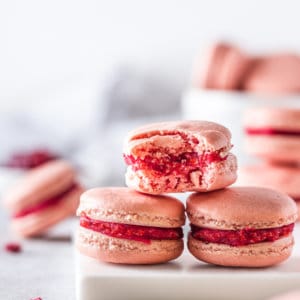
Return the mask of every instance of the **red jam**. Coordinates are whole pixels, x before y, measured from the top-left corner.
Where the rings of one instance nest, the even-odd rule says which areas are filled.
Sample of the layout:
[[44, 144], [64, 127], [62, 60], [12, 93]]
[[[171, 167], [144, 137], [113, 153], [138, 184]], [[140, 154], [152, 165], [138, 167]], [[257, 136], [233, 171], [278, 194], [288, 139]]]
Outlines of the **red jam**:
[[12, 243], [7, 243], [5, 246], [5, 250], [8, 252], [16, 253], [20, 253], [22, 250], [21, 245], [19, 243], [11, 242]]
[[188, 175], [192, 171], [204, 168], [206, 166], [211, 163], [216, 162], [222, 161], [226, 159], [226, 157], [222, 158], [218, 152], [209, 152], [200, 155], [196, 152], [186, 152], [179, 155], [165, 154], [160, 157], [156, 157], [154, 151], [153, 155], [147, 155], [142, 159], [136, 158], [132, 155], [124, 155], [124, 159], [126, 164], [132, 166], [133, 170], [135, 171], [143, 169], [153, 170], [154, 171], [165, 175], [174, 174], [184, 174]]
[[36, 150], [31, 152], [17, 153], [14, 154], [5, 165], [7, 167], [14, 168], [29, 169], [34, 168], [52, 160], [57, 159], [56, 155], [46, 150], [40, 149], [42, 150]]
[[133, 225], [108, 222], [97, 220], [93, 220], [87, 216], [83, 215], [80, 218], [80, 226], [112, 237], [118, 238], [138, 241], [149, 244], [153, 240], [177, 240], [183, 238], [183, 233], [182, 228], [165, 228], [145, 226]]
[[67, 194], [71, 192], [76, 188], [77, 188], [77, 184], [74, 183], [73, 185], [64, 192], [54, 197], [41, 202], [36, 204], [36, 205], [26, 209], [17, 213], [12, 216], [14, 218], [19, 218], [24, 217], [28, 215], [42, 210], [48, 207], [53, 206], [59, 203]]
[[204, 228], [195, 226], [191, 224], [191, 232], [193, 237], [198, 240], [202, 241], [206, 243], [211, 243], [224, 244], [232, 246], [243, 246], [251, 244], [266, 242], [272, 242], [277, 240], [292, 233], [294, 227], [294, 223], [280, 227], [264, 229], [255, 229], [247, 228], [239, 230], [221, 230]]
[[300, 135], [300, 131], [295, 130], [286, 130], [270, 128], [246, 128], [246, 133], [249, 135], [281, 135], [294, 136], [298, 136]]

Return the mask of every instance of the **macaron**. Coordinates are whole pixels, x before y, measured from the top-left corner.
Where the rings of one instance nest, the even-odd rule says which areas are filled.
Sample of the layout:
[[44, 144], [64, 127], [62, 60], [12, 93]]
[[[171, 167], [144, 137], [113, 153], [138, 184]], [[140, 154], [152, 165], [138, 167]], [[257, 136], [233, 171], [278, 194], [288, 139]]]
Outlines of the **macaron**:
[[47, 231], [51, 227], [60, 221], [75, 213], [79, 202], [79, 197], [83, 190], [76, 180], [76, 173], [74, 169], [67, 161], [57, 160], [46, 163], [27, 172], [25, 176], [14, 186], [8, 191], [4, 197], [4, 204], [11, 214], [11, 225], [14, 232], [20, 236], [24, 237], [28, 237], [40, 235]]
[[263, 158], [267, 160], [287, 163], [296, 162], [300, 162], [300, 109], [283, 108], [275, 107], [257, 107], [247, 110], [245, 113], [244, 119], [245, 137], [245, 147], [247, 152], [252, 155]]
[[125, 162], [128, 166], [125, 177], [127, 186], [141, 192], [152, 194], [158, 194], [174, 192], [199, 191], [208, 191], [223, 188], [235, 182], [237, 166], [236, 158], [230, 151], [232, 147], [231, 142], [231, 134], [228, 129], [216, 123], [204, 121], [180, 121], [176, 122], [166, 122], [147, 125], [139, 128], [130, 132], [125, 140], [123, 154]]
[[270, 188], [280, 191], [287, 194], [295, 201], [299, 211], [300, 209], [300, 167], [296, 165], [274, 164], [261, 164], [259, 165], [253, 165], [243, 166], [238, 169], [238, 178], [236, 184], [238, 186], [258, 186]]
[[211, 45], [199, 59], [196, 65], [194, 77], [195, 85], [206, 89], [214, 89], [231, 90], [238, 89], [240, 86], [243, 78], [250, 64], [250, 59], [238, 48], [230, 44], [221, 42]]
[[183, 250], [183, 234], [181, 226], [185, 223], [184, 205], [178, 200], [172, 197], [166, 196], [156, 196], [143, 194], [127, 188], [119, 187], [113, 187], [109, 188], [96, 188], [89, 190], [82, 194], [77, 214], [80, 218], [80, 224], [76, 238], [76, 247], [84, 255], [106, 262], [124, 264], [152, 264], [163, 263], [175, 259], [180, 256]]
[[2, 163], [2, 165], [8, 168], [18, 169], [22, 169], [26, 170], [34, 168], [43, 164], [50, 161], [58, 159], [58, 155], [46, 149], [33, 149], [35, 150], [27, 151], [19, 151], [15, 153], [14, 153], [9, 157], [8, 157], [6, 162]]
[[203, 194], [201, 193], [195, 193], [190, 196], [187, 201], [187, 214], [191, 224], [191, 230], [188, 240], [188, 247], [191, 254], [201, 261], [217, 265], [232, 267], [266, 267], [280, 263], [287, 259], [291, 254], [294, 242], [292, 233], [294, 228], [294, 223], [298, 217], [296, 203], [285, 194], [270, 189], [257, 187], [235, 187]]
[[243, 89], [252, 92], [270, 95], [275, 95], [295, 94], [300, 92], [300, 56], [288, 53], [286, 54], [278, 54], [254, 58], [251, 68], [247, 73], [243, 81]]

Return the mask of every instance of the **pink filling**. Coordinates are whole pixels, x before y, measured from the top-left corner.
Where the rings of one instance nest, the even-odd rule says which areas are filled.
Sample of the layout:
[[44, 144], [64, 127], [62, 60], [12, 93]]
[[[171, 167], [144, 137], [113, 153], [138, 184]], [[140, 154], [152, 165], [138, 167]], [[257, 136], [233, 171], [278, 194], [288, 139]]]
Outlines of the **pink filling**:
[[136, 158], [132, 155], [124, 155], [124, 159], [126, 164], [132, 167], [134, 171], [141, 170], [151, 170], [157, 173], [165, 175], [173, 174], [188, 175], [190, 172], [205, 168], [208, 165], [214, 162], [219, 162], [224, 160], [228, 157], [221, 157], [219, 152], [208, 152], [200, 155], [196, 152], [188, 152], [182, 153], [178, 155], [164, 153], [161, 157], [156, 157], [155, 152], [151, 154], [146, 155], [143, 159], [139, 158]]
[[249, 135], [281, 135], [294, 136], [298, 136], [300, 135], [300, 131], [294, 130], [288, 130], [269, 128], [246, 128], [246, 133]]
[[95, 220], [90, 218], [84, 214], [80, 218], [80, 226], [112, 237], [131, 240], [139, 241], [147, 244], [151, 243], [151, 240], [178, 240], [183, 237], [183, 233], [182, 228], [165, 228], [149, 226], [145, 226], [125, 224]]
[[78, 187], [79, 186], [75, 183], [65, 191], [62, 193], [52, 198], [48, 199], [45, 200], [29, 208], [27, 208], [17, 213], [12, 216], [14, 218], [19, 218], [27, 216], [27, 215], [35, 213], [45, 209], [49, 207], [57, 205], [67, 194], [72, 192], [72, 191]]
[[206, 243], [211, 243], [224, 244], [232, 246], [242, 246], [259, 243], [266, 242], [272, 242], [277, 240], [292, 233], [294, 227], [294, 223], [291, 224], [274, 228], [260, 229], [246, 228], [238, 230], [226, 230], [212, 229], [201, 227], [196, 226], [191, 223], [191, 231], [193, 238], [197, 239]]

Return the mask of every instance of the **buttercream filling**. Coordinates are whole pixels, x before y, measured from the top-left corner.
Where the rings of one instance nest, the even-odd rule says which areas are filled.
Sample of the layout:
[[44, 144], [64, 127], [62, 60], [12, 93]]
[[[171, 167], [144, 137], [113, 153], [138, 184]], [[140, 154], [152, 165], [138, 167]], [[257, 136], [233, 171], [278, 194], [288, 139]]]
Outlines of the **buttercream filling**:
[[75, 183], [73, 185], [68, 188], [68, 189], [56, 196], [45, 200], [38, 203], [33, 206], [32, 206], [14, 214], [12, 217], [15, 218], [19, 218], [27, 216], [27, 215], [35, 213], [43, 210], [49, 207], [57, 205], [60, 201], [61, 202], [64, 197], [69, 193], [70, 193], [78, 187], [78, 185], [79, 184]]
[[247, 228], [239, 230], [226, 230], [212, 229], [201, 227], [196, 226], [191, 223], [191, 231], [192, 237], [203, 242], [208, 243], [224, 244], [232, 246], [242, 246], [259, 243], [266, 242], [271, 242], [275, 241], [292, 233], [294, 227], [294, 223], [291, 224], [275, 228], [259, 229]]
[[246, 133], [249, 135], [278, 135], [295, 136], [300, 136], [300, 130], [289, 130], [270, 128], [246, 128]]
[[174, 175], [178, 174], [182, 175], [183, 174], [188, 175], [190, 172], [205, 168], [208, 165], [215, 162], [219, 162], [225, 160], [228, 156], [222, 157], [219, 152], [209, 152], [201, 154], [194, 152], [187, 152], [175, 155], [176, 154], [170, 154], [158, 152], [153, 152], [153, 154], [149, 154], [142, 158], [136, 157], [132, 155], [124, 155], [124, 159], [126, 164], [132, 167], [133, 171], [142, 170], [151, 170], [164, 175], [174, 174]]
[[151, 243], [151, 240], [180, 240], [183, 236], [183, 232], [181, 227], [177, 228], [167, 228], [135, 225], [117, 223], [113, 222], [109, 222], [98, 220], [94, 220], [83, 214], [80, 218], [80, 226], [100, 233], [109, 236], [117, 238], [139, 241], [147, 244]]

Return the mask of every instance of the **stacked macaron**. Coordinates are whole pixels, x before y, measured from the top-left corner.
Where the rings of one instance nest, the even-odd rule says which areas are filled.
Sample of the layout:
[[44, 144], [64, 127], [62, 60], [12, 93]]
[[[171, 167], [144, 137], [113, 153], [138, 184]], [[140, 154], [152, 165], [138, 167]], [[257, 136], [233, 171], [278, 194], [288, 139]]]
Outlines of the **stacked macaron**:
[[173, 192], [179, 192], [196, 191], [205, 192], [223, 188], [233, 183], [236, 179], [236, 158], [231, 152], [231, 134], [225, 127], [211, 122], [196, 121], [186, 122], [168, 122], [148, 125], [137, 129], [129, 133], [124, 143], [124, 159], [127, 165], [126, 182], [129, 188], [102, 188], [89, 190], [82, 195], [77, 213], [80, 218], [80, 224], [76, 241], [77, 247], [81, 253], [107, 262], [133, 264], [145, 264], [162, 263], [177, 258], [183, 251], [183, 236], [182, 227], [185, 222], [184, 205], [176, 199], [162, 194]]
[[253, 56], [246, 54], [240, 49], [232, 44], [219, 42], [207, 48], [204, 54], [200, 56], [198, 61], [195, 65], [195, 69], [193, 77], [193, 85], [204, 89], [229, 90], [242, 90], [257, 93], [271, 95], [294, 94], [300, 92], [300, 56], [294, 54], [288, 53], [259, 56]]
[[240, 168], [238, 183], [242, 185], [246, 184], [251, 185], [268, 187], [276, 189], [286, 193], [294, 199], [299, 207], [300, 193], [300, 165], [300, 109], [273, 108], [269, 107], [264, 108], [260, 107], [248, 110], [245, 115], [245, 134], [246, 150], [252, 155], [260, 158], [265, 162], [261, 164], [248, 166]]
[[76, 178], [76, 173], [74, 168], [68, 162], [60, 160], [53, 160], [35, 168], [30, 171], [22, 178], [8, 191], [4, 197], [4, 203], [11, 215], [11, 223], [13, 231], [18, 235], [22, 237], [30, 237], [40, 235], [46, 232], [51, 227], [69, 216], [74, 214], [78, 206], [79, 197], [83, 190]]
[[185, 221], [183, 204], [174, 198], [161, 194], [184, 192], [195, 192], [187, 200], [187, 215], [191, 223], [191, 232], [188, 238], [188, 249], [199, 260], [218, 265], [248, 267], [262, 267], [280, 263], [290, 256], [293, 244], [292, 234], [297, 213], [296, 205], [288, 196], [272, 190], [259, 188], [227, 188], [235, 182], [237, 165], [235, 156], [231, 152], [231, 134], [226, 128], [216, 123], [201, 121], [184, 121], [152, 124], [134, 130], [128, 134], [124, 146], [124, 159], [127, 165], [126, 182], [129, 188], [98, 188], [85, 192], [81, 197], [77, 213], [80, 218], [80, 225], [77, 233], [76, 244], [79, 251], [85, 255], [107, 262], [131, 264], [145, 264], [162, 263], [176, 258], [183, 252], [182, 227]]

